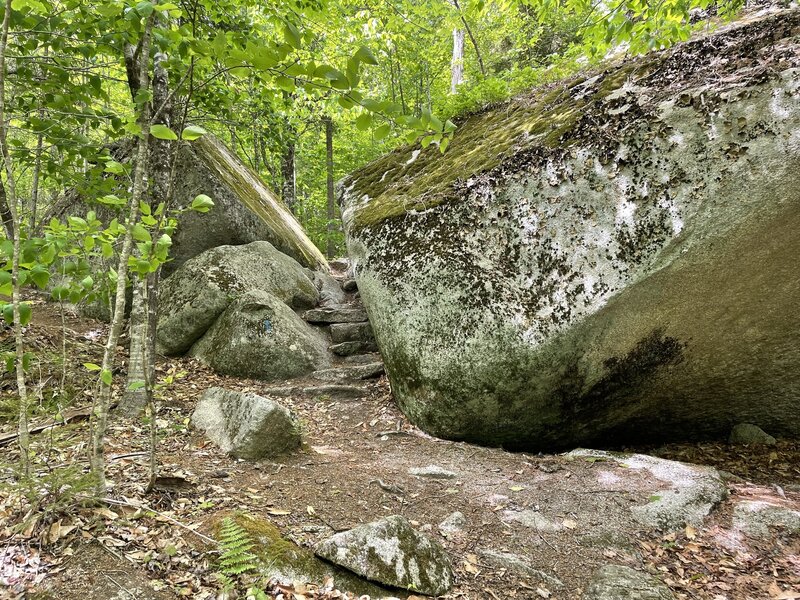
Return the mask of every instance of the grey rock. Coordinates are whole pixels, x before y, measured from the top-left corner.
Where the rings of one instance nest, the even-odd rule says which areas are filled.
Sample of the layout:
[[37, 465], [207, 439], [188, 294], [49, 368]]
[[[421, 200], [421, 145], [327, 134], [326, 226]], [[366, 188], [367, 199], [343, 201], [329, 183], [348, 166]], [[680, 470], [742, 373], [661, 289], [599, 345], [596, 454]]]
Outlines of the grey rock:
[[582, 596], [582, 600], [674, 600], [674, 596], [668, 587], [651, 575], [620, 565], [606, 565], [596, 571], [586, 591]]
[[321, 324], [342, 323], [362, 322], [368, 320], [366, 312], [363, 308], [359, 308], [348, 305], [340, 305], [338, 306], [319, 308], [307, 311], [302, 317], [308, 322]]
[[439, 543], [427, 536], [414, 530], [408, 521], [400, 516], [390, 516], [335, 535], [319, 543], [314, 550], [318, 556], [344, 567], [372, 581], [435, 596], [446, 593], [452, 586], [453, 576], [450, 558]]
[[320, 399], [347, 400], [355, 400], [366, 396], [370, 393], [366, 388], [353, 385], [329, 384], [330, 385], [309, 386], [302, 389], [303, 394], [307, 396]]
[[535, 568], [530, 560], [520, 555], [491, 549], [479, 549], [477, 553], [482, 560], [489, 565], [498, 568], [504, 569], [522, 576], [533, 578], [545, 583], [554, 588], [563, 588], [563, 583], [560, 579], [541, 570]]
[[268, 242], [259, 241], [242, 246], [223, 246], [211, 249], [188, 261], [161, 284], [160, 299], [160, 313], [157, 331], [158, 345], [167, 354], [183, 354], [206, 332], [232, 301], [247, 292], [256, 290], [268, 293], [290, 306], [302, 308], [315, 305], [319, 297], [317, 289], [297, 261], [278, 251]]
[[510, 522], [516, 522], [523, 526], [537, 531], [543, 533], [554, 533], [563, 530], [563, 525], [548, 518], [538, 511], [532, 510], [515, 511], [507, 510], [504, 513], [504, 520]]
[[463, 513], [457, 511], [452, 513], [441, 522], [438, 527], [439, 531], [446, 539], [450, 540], [454, 539], [463, 534], [466, 523], [466, 519]]
[[339, 323], [331, 325], [330, 330], [331, 338], [334, 343], [351, 342], [374, 342], [374, 337], [371, 326], [368, 321], [359, 323]]
[[729, 437], [729, 443], [733, 444], [774, 445], [778, 442], [774, 437], [768, 434], [756, 425], [747, 423], [743, 423], [735, 426], [732, 430]]
[[669, 489], [653, 489], [646, 505], [631, 507], [635, 519], [644, 525], [665, 530], [679, 529], [688, 524], [699, 526], [714, 507], [728, 496], [727, 486], [717, 470], [710, 467], [694, 465], [638, 454], [625, 454], [581, 449], [570, 452], [567, 457], [602, 459], [615, 462], [629, 469], [636, 470], [645, 470], [658, 480], [669, 485]]
[[329, 357], [324, 339], [321, 334], [301, 319], [286, 305], [265, 292], [258, 291], [245, 294], [238, 300], [231, 304], [200, 340], [192, 346], [190, 353], [210, 366], [220, 374], [271, 381], [297, 377], [329, 366]]
[[357, 291], [358, 287], [356, 281], [351, 279], [345, 281], [342, 285], [343, 290], [348, 293]]
[[378, 352], [358, 355], [354, 355], [342, 358], [342, 363], [349, 365], [383, 364], [381, 356]]
[[735, 505], [733, 519], [733, 526], [735, 530], [740, 530], [752, 538], [770, 538], [770, 528], [777, 528], [790, 535], [800, 534], [800, 511], [763, 501], [740, 501]]
[[237, 458], [258, 459], [280, 455], [300, 447], [301, 439], [298, 423], [288, 409], [273, 401], [255, 394], [239, 392], [216, 387], [206, 390], [200, 399], [192, 415], [192, 422], [195, 427], [204, 431], [208, 438], [224, 451]]
[[437, 465], [431, 465], [421, 468], [413, 468], [409, 469], [409, 473], [414, 476], [419, 477], [433, 479], [454, 479], [457, 477], [457, 473], [445, 469]]
[[320, 305], [324, 307], [340, 305], [345, 302], [346, 296], [341, 287], [338, 281], [329, 274], [318, 271], [314, 273], [314, 282], [320, 294]]
[[[508, 103], [473, 114], [460, 123], [445, 155], [435, 156], [435, 147], [406, 146], [348, 175], [338, 187], [347, 244], [358, 271], [358, 286], [384, 358], [397, 404], [414, 424], [437, 437], [529, 450], [728, 435], [732, 423], [755, 421], [775, 436], [800, 436], [800, 315], [798, 297], [800, 130], [800, 39], [792, 33], [800, 24], [800, 12], [791, 9], [758, 18], [679, 45], [667, 52], [622, 62], [590, 79], [565, 84], [560, 90], [533, 90]], [[751, 70], [778, 45], [792, 58], [775, 62], [769, 76], [755, 81]], [[726, 66], [720, 74], [713, 47], [726, 47]]]
[[313, 378], [323, 381], [338, 382], [364, 380], [376, 378], [384, 374], [384, 368], [383, 363], [377, 362], [368, 364], [334, 368], [317, 371], [311, 374]]
[[330, 350], [335, 354], [339, 356], [349, 356], [357, 354], [370, 353], [377, 351], [377, 346], [375, 342], [343, 342], [330, 346]]

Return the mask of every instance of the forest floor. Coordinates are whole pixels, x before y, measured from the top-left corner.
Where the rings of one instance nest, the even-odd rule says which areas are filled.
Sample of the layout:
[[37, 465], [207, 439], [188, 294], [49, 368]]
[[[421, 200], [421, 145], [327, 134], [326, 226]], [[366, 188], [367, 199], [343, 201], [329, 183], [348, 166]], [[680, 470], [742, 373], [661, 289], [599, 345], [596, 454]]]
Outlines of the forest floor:
[[[220, 590], [209, 523], [236, 510], [272, 521], [286, 537], [308, 547], [334, 532], [392, 514], [400, 514], [441, 542], [452, 557], [457, 583], [446, 599], [579, 599], [597, 566], [620, 563], [656, 574], [679, 599], [739, 600], [800, 599], [800, 539], [775, 535], [761, 542], [744, 537], [730, 525], [735, 501], [761, 497], [796, 508], [800, 507], [800, 442], [780, 441], [776, 447], [744, 447], [712, 442], [628, 449], [716, 467], [727, 472], [730, 495], [700, 527], [664, 534], [642, 527], [631, 517], [630, 506], [644, 504], [661, 482], [612, 462], [510, 452], [431, 438], [412, 426], [396, 408], [386, 379], [372, 383], [369, 396], [361, 400], [280, 398], [302, 421], [305, 446], [298, 452], [273, 461], [243, 462], [224, 455], [188, 423], [197, 398], [211, 385], [260, 393], [265, 383], [220, 377], [191, 359], [162, 359], [157, 367], [159, 376], [178, 375], [174, 384], [160, 392], [158, 455], [161, 487], [147, 494], [149, 426], [141, 420], [114, 416], [108, 440], [109, 503], [99, 507], [83, 504], [87, 424], [80, 420], [34, 435], [39, 483], [27, 499], [11, 484], [18, 455], [14, 442], [5, 446], [0, 455], [0, 597], [77, 599], [108, 598], [217, 598]], [[100, 361], [105, 330], [102, 324], [70, 314], [65, 316], [66, 354], [62, 355], [62, 320], [56, 305], [38, 305], [27, 336], [41, 361], [33, 367], [38, 386], [34, 423], [68, 407], [91, 405], [92, 377], [81, 364]], [[14, 430], [14, 383], [8, 375], [0, 384], [0, 433]], [[452, 480], [413, 477], [408, 469], [433, 465], [456, 473]], [[457, 510], [465, 516], [463, 531], [445, 538], [437, 525]], [[287, 599], [320, 597], [311, 582], [298, 582], [295, 590], [275, 590]], [[524, 525], [518, 515], [533, 510], [555, 525], [548, 531]], [[0, 336], [0, 347], [9, 344], [9, 333]], [[499, 560], [511, 553], [524, 560]]]

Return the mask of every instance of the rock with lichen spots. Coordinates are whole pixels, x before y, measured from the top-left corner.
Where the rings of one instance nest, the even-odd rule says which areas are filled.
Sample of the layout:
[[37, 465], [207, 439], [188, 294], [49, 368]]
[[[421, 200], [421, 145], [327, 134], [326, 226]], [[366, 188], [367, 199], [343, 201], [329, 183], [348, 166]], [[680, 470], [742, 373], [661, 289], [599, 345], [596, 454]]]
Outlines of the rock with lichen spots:
[[759, 427], [753, 424], [743, 423], [735, 426], [731, 431], [729, 438], [729, 443], [734, 444], [776, 445], [777, 441], [774, 437], [766, 433]]
[[651, 575], [622, 565], [606, 565], [597, 570], [593, 576], [588, 588], [582, 596], [582, 600], [674, 600], [674, 596], [666, 585]]
[[233, 300], [250, 291], [264, 291], [296, 309], [313, 307], [319, 299], [318, 290], [301, 265], [290, 257], [280, 252], [268, 242], [258, 241], [242, 246], [222, 246], [208, 250], [188, 261], [160, 285], [160, 312], [157, 330], [157, 340], [160, 348], [165, 354], [173, 355], [185, 353], [211, 326]]
[[404, 517], [392, 516], [333, 535], [316, 546], [315, 553], [323, 558], [348, 569], [368, 579], [382, 584], [436, 596], [447, 593], [454, 582], [450, 558], [439, 543], [427, 536], [416, 531]]
[[217, 372], [224, 375], [273, 381], [298, 377], [331, 366], [325, 337], [305, 322], [285, 304], [268, 293], [259, 290], [249, 292], [228, 306], [222, 314], [199, 341], [191, 347], [189, 354], [207, 364]]
[[752, 18], [666, 50], [622, 62], [601, 72], [539, 89], [462, 119], [444, 156], [435, 148], [403, 147], [348, 176], [339, 187], [347, 240], [357, 280], [398, 405], [414, 424], [435, 436], [524, 450], [726, 436], [732, 423], [755, 420], [774, 435], [800, 436], [800, 321], [799, 300], [800, 145], [800, 10], [791, 9]]
[[742, 531], [751, 537], [760, 538], [768, 538], [770, 534], [770, 528], [774, 528], [790, 535], [800, 535], [800, 511], [773, 503], [764, 501], [740, 501], [734, 506], [733, 529]]

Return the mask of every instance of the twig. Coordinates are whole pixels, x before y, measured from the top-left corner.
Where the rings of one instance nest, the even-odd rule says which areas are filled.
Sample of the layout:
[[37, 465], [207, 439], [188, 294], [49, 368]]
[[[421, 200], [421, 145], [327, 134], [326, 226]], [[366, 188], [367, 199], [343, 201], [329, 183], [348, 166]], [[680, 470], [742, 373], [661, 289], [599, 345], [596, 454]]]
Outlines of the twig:
[[135, 600], [136, 600], [136, 597], [127, 589], [120, 584], [114, 579], [109, 575], [105, 573], [102, 574], [113, 583], [122, 591]]
[[191, 532], [205, 541], [216, 546], [218, 542], [212, 538], [196, 531], [189, 526], [168, 515], [142, 504], [137, 504], [110, 498], [101, 498], [101, 501], [109, 504], [129, 507], [149, 511], [170, 522]]

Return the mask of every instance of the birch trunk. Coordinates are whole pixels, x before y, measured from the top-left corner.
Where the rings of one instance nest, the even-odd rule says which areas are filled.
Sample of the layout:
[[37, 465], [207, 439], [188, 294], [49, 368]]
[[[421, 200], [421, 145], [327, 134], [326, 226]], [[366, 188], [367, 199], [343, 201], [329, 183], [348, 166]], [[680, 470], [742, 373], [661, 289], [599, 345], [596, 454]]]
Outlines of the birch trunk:
[[335, 246], [333, 238], [333, 234], [335, 226], [335, 210], [334, 187], [333, 164], [333, 123], [331, 117], [324, 117], [325, 126], [326, 148], [327, 195], [327, 258], [333, 258], [335, 254]]
[[453, 48], [451, 66], [451, 85], [450, 94], [453, 95], [457, 93], [458, 87], [463, 81], [464, 61], [463, 63], [464, 52], [465, 30], [457, 28], [453, 30]]

